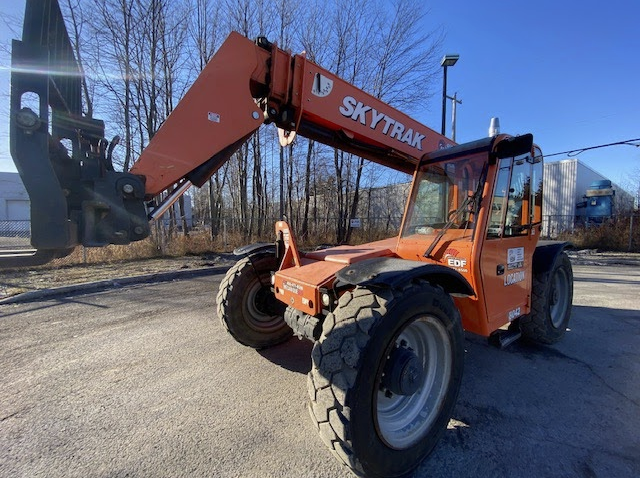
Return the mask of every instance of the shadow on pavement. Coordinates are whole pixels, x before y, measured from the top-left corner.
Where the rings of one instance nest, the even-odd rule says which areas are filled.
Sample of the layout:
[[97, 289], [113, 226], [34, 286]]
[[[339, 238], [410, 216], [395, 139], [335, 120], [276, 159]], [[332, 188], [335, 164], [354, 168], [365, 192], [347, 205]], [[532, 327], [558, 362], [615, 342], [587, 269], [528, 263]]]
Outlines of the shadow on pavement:
[[286, 342], [277, 346], [257, 351], [260, 355], [275, 364], [288, 370], [302, 374], [307, 374], [311, 369], [311, 353], [313, 345], [309, 340], [300, 340], [295, 337], [293, 337]]
[[570, 328], [563, 340], [552, 347], [519, 342], [502, 351], [489, 346], [484, 338], [468, 335], [463, 383], [449, 428], [431, 456], [421, 465], [414, 476], [503, 477], [521, 476], [616, 477], [640, 476], [640, 436], [637, 432], [640, 427], [640, 357], [637, 346], [640, 335], [640, 315], [638, 311], [578, 306], [574, 306]]

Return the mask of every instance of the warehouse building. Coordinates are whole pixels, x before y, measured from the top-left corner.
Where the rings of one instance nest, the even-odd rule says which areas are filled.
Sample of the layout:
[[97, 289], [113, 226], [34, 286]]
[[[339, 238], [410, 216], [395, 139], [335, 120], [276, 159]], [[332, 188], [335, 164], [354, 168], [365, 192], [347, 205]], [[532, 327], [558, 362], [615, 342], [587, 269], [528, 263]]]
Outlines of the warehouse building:
[[[597, 221], [597, 217], [588, 215], [592, 201], [600, 203], [605, 194], [610, 194], [613, 206], [606, 217], [631, 210], [633, 206], [633, 196], [576, 158], [552, 162], [545, 162], [544, 167], [543, 220], [543, 235], [554, 237], [561, 232], [573, 230], [578, 221]], [[608, 183], [609, 188], [603, 187], [604, 183]], [[594, 190], [602, 188], [599, 192]]]
[[17, 173], [4, 172], [0, 172], [0, 221], [14, 221], [27, 223], [27, 230], [29, 229], [28, 224], [30, 217], [30, 206], [28, 194], [22, 183], [21, 179]]

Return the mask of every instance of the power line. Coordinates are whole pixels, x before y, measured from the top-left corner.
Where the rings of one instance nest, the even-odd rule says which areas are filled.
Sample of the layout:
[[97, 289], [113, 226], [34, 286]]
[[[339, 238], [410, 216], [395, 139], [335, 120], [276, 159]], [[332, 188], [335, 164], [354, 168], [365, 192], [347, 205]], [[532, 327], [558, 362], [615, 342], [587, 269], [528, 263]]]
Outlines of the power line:
[[634, 144], [640, 141], [640, 138], [634, 138], [636, 139], [631, 139], [617, 142], [592, 146], [565, 151], [542, 155], [546, 158], [553, 156], [562, 155], [566, 155], [569, 157], [575, 156], [586, 151], [602, 148], [613, 146], [622, 145], [627, 145], [631, 146], [640, 147], [640, 144]]

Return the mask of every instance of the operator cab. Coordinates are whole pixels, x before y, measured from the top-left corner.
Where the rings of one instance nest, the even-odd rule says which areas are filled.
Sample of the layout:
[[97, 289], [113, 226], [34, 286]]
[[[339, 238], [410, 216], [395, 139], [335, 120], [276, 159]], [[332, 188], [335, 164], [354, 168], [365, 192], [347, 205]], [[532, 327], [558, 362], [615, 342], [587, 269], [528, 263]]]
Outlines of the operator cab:
[[542, 196], [542, 154], [533, 144], [531, 134], [515, 137], [500, 135], [444, 150], [425, 156], [416, 172], [397, 248], [397, 254], [400, 258], [443, 265], [457, 271], [469, 282], [476, 293], [474, 297], [456, 299], [456, 304], [463, 313], [465, 329], [485, 335], [520, 316], [529, 312], [529, 298], [532, 258], [540, 231]]

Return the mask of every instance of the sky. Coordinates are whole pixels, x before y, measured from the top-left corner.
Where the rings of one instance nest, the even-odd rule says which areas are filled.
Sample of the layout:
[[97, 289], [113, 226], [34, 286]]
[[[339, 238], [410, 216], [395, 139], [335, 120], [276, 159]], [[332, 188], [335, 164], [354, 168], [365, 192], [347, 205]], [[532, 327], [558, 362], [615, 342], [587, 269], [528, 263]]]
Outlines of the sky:
[[[502, 133], [514, 134], [533, 133], [535, 142], [548, 154], [632, 139], [640, 137], [640, 0], [610, 0], [606, 2], [591, 0], [495, 0], [491, 2], [472, 0], [433, 0], [428, 2], [430, 11], [424, 20], [424, 29], [442, 28], [445, 35], [442, 53], [456, 53], [460, 55], [458, 63], [448, 69], [448, 95], [456, 93], [463, 103], [457, 107], [457, 142], [461, 143], [487, 136], [490, 118], [499, 117]], [[616, 146], [587, 152], [577, 155], [581, 162], [631, 191], [637, 190], [640, 179], [640, 147]], [[0, 171], [15, 171], [8, 147], [8, 119], [9, 63], [3, 54], [0, 69]], [[422, 112], [412, 113], [415, 118], [435, 130], [440, 131], [442, 107], [441, 85], [433, 85], [438, 93], [431, 97]], [[0, 13], [19, 17], [23, 14], [24, 2], [2, 2]], [[8, 48], [13, 34], [0, 20], [0, 48]], [[447, 131], [450, 136], [451, 102], [447, 101]], [[547, 161], [565, 159], [567, 156], [552, 156]]]
[[[538, 0], [448, 1], [430, 1], [429, 24], [441, 25], [446, 34], [443, 53], [457, 53], [461, 57], [455, 66], [448, 68], [447, 87], [450, 97], [456, 92], [463, 103], [457, 107], [457, 142], [470, 141], [486, 135], [491, 117], [500, 117], [501, 132], [512, 134], [532, 133], [543, 153], [548, 154], [636, 138], [640, 137], [640, 2], [636, 0], [610, 0], [606, 2], [591, 0]], [[578, 156], [580, 161], [622, 186], [637, 189], [640, 178], [640, 147], [616, 146], [583, 153]], [[416, 118], [439, 131], [442, 111], [441, 95], [428, 113]], [[447, 125], [450, 132], [451, 103], [447, 101]], [[547, 161], [565, 159], [567, 156], [552, 156]]]

